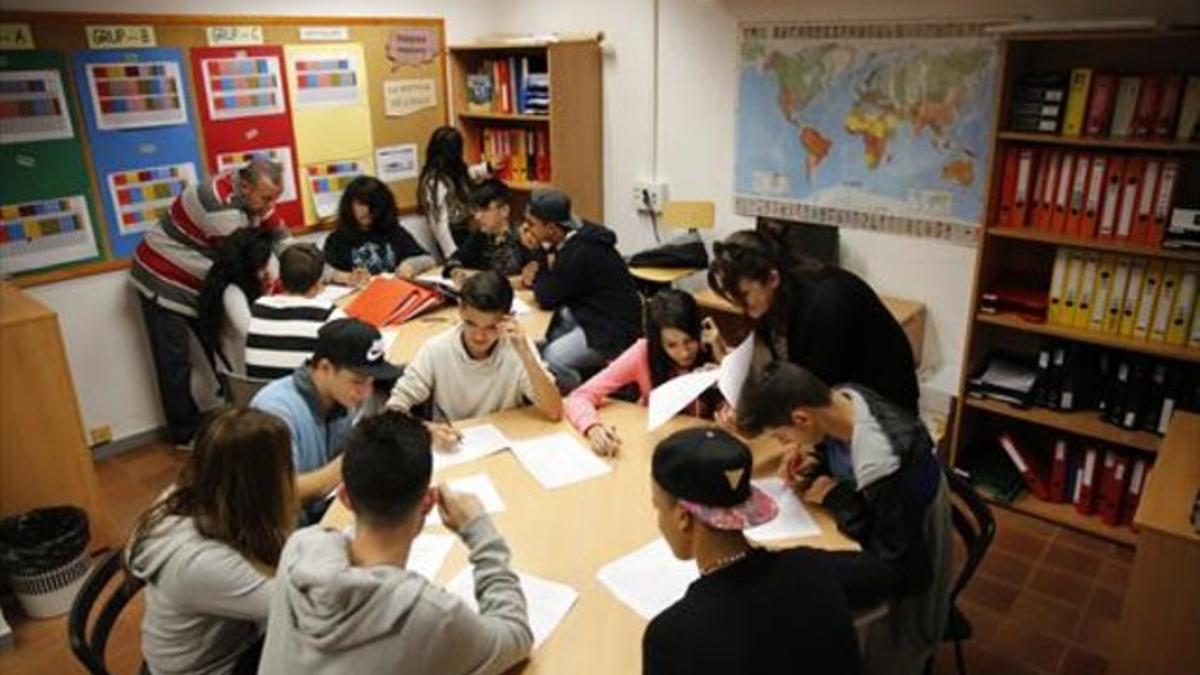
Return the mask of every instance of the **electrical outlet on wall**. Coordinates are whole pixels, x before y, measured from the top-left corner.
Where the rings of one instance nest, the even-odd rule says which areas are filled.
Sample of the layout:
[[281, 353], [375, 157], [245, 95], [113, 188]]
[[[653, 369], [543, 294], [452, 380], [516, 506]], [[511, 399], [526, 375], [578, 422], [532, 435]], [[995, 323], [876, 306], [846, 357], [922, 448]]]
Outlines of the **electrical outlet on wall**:
[[632, 194], [633, 206], [638, 213], [646, 213], [650, 212], [661, 213], [664, 205], [667, 200], [667, 184], [653, 181], [636, 181], [633, 186]]

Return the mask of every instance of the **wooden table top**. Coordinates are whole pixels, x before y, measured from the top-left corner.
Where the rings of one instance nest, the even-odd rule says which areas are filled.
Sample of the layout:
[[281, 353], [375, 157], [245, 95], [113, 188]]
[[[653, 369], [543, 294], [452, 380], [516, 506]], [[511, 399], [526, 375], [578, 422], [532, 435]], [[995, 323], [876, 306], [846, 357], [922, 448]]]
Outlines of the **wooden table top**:
[[[640, 673], [641, 641], [646, 622], [598, 581], [595, 574], [604, 565], [634, 551], [659, 537], [651, 497], [650, 460], [655, 443], [678, 429], [706, 423], [701, 419], [679, 416], [654, 432], [646, 432], [646, 408], [616, 401], [600, 409], [602, 420], [619, 428], [623, 443], [619, 458], [612, 461], [612, 473], [550, 491], [543, 489], [509, 452], [504, 451], [475, 462], [452, 467], [436, 474], [435, 481], [487, 472], [501, 495], [507, 510], [492, 516], [513, 552], [513, 569], [572, 586], [580, 595], [579, 600], [557, 629], [516, 672], [531, 673]], [[461, 427], [492, 422], [513, 440], [566, 431], [583, 440], [566, 422], [550, 423], [529, 407], [455, 424]], [[818, 536], [787, 543], [831, 549], [858, 549], [856, 544], [838, 533], [831, 517], [818, 507], [808, 509], [823, 532]], [[770, 474], [777, 465], [783, 449], [773, 440], [764, 436], [750, 443], [755, 455], [756, 474]], [[466, 566], [466, 549], [457, 542], [437, 578], [444, 584]], [[352, 514], [335, 501], [321, 523], [340, 529], [352, 523]]]
[[1176, 410], [1172, 418], [1167, 433], [1158, 450], [1154, 465], [1140, 501], [1134, 522], [1138, 527], [1152, 530], [1200, 544], [1200, 536], [1191, 525], [1191, 514], [1200, 484], [1200, 414]]
[[629, 269], [631, 274], [635, 277], [644, 281], [655, 283], [671, 284], [694, 273], [702, 271], [704, 269], [692, 268], [635, 267], [631, 266]]

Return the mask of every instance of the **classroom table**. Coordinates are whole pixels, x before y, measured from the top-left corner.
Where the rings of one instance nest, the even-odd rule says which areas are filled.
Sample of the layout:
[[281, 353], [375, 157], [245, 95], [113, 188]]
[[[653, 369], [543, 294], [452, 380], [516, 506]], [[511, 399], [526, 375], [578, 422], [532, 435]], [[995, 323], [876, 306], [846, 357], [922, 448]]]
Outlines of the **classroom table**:
[[[599, 568], [636, 550], [659, 537], [651, 496], [650, 460], [655, 443], [675, 430], [707, 423], [699, 418], [678, 416], [654, 432], [646, 432], [646, 408], [631, 403], [614, 402], [600, 408], [600, 419], [619, 428], [623, 447], [609, 474], [549, 491], [542, 488], [507, 450], [471, 463], [451, 467], [435, 475], [435, 481], [487, 472], [505, 502], [506, 510], [491, 516], [513, 551], [512, 566], [516, 570], [571, 586], [581, 595], [573, 608], [550, 636], [515, 673], [641, 673], [641, 641], [646, 622], [595, 578]], [[513, 441], [567, 430], [582, 441], [566, 422], [553, 423], [544, 419], [530, 406], [455, 424], [460, 427], [492, 422]], [[831, 517], [817, 506], [808, 508], [823, 532], [818, 536], [786, 543], [838, 550], [856, 550], [859, 546], [839, 533]], [[774, 439], [764, 436], [750, 443], [755, 457], [755, 475], [772, 474], [784, 450]], [[437, 577], [444, 584], [466, 565], [466, 549], [458, 542]], [[321, 524], [344, 529], [354, 518], [340, 503], [332, 504]]]
[[703, 268], [675, 268], [653, 267], [637, 267], [629, 266], [630, 273], [637, 279], [655, 284], [670, 285], [694, 273], [703, 271]]

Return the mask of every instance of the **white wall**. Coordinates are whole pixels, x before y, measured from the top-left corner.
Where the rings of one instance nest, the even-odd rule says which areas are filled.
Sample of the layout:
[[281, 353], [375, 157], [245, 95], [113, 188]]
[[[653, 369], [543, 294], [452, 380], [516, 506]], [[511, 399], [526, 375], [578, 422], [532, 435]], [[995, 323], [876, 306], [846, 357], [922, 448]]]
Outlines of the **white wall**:
[[[667, 182], [674, 199], [712, 199], [717, 205], [718, 237], [752, 223], [732, 213], [734, 118], [736, 99], [736, 24], [742, 20], [827, 20], [1029, 15], [1038, 18], [1146, 15], [1200, 22], [1200, 3], [1188, 0], [883, 0], [658, 0], [657, 26], [654, 0], [557, 0], [347, 0], [335, 4], [305, 0], [211, 0], [203, 4], [179, 0], [159, 0], [152, 5], [158, 13], [186, 13], [444, 16], [449, 42], [464, 42], [491, 32], [578, 32], [602, 30], [606, 34], [604, 67], [605, 199], [606, 222], [620, 235], [622, 249], [630, 253], [653, 242], [648, 224], [633, 211], [626, 197], [634, 180], [656, 178]], [[60, 312], [76, 387], [87, 426], [111, 424], [118, 438], [155, 428], [161, 421], [144, 332], [123, 271], [36, 288], [32, 293]], [[927, 366], [926, 387], [952, 393], [957, 385], [975, 252], [970, 248], [899, 236], [844, 230], [841, 258], [882, 293], [923, 300], [930, 310], [925, 351]], [[49, 11], [144, 12], [148, 3], [134, 0], [10, 0], [4, 4]]]

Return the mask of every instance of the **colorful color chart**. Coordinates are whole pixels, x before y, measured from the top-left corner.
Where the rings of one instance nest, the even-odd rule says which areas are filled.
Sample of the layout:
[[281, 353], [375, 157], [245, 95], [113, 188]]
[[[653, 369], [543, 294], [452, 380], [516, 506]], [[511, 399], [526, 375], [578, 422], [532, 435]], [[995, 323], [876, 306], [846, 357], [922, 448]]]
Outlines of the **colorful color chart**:
[[85, 197], [81, 194], [68, 197], [0, 205], [0, 273], [8, 274], [31, 270], [98, 256], [99, 252], [96, 242]]
[[0, 72], [0, 144], [18, 143], [57, 139], [72, 138], [74, 133], [64, 94], [60, 73], [52, 70]]
[[122, 236], [145, 231], [158, 221], [167, 210], [176, 196], [188, 185], [197, 181], [195, 165], [189, 162], [172, 165], [162, 166], [111, 173], [107, 178], [110, 195], [116, 207], [119, 220], [117, 226]]
[[296, 79], [295, 101], [297, 106], [318, 105], [346, 105], [359, 103], [358, 71], [360, 66], [356, 56], [347, 53], [297, 58], [291, 63]]
[[212, 119], [219, 120], [283, 113], [285, 107], [279, 56], [248, 56], [214, 59], [204, 59], [201, 64], [209, 113]]
[[139, 63], [94, 63], [87, 66], [87, 78], [93, 108], [97, 113], [97, 125], [99, 129], [108, 130], [161, 126], [187, 123], [187, 116], [178, 63], [170, 61]]
[[[87, 82], [93, 95], [91, 105], [83, 104], [85, 128], [90, 141], [93, 170], [99, 184], [109, 247], [113, 258], [129, 258], [140, 242], [144, 230], [155, 225], [156, 211], [169, 197], [157, 194], [171, 179], [164, 176], [144, 180], [131, 180], [132, 176], [144, 171], [156, 172], [165, 168], [187, 166], [189, 173], [180, 174], [193, 181], [203, 179], [197, 168], [201, 166], [197, 128], [185, 111], [190, 107], [188, 81], [182, 74], [182, 50], [175, 48], [139, 48], [135, 49], [99, 49], [74, 52], [75, 82]], [[164, 96], [145, 93], [151, 90], [171, 93], [166, 96], [178, 102], [179, 109], [145, 110], [134, 112], [115, 112], [102, 101], [110, 99], [137, 101]], [[113, 175], [127, 175], [126, 186], [139, 188], [126, 193], [129, 200], [136, 194], [141, 201], [123, 203]], [[153, 189], [143, 192], [141, 183], [150, 183]], [[99, 97], [101, 91], [107, 92], [107, 99]]]
[[323, 219], [336, 215], [342, 192], [355, 177], [369, 172], [369, 167], [366, 162], [359, 160], [345, 160], [333, 162], [327, 162], [306, 166], [306, 172], [310, 191], [313, 196], [313, 207], [317, 217]]
[[243, 166], [255, 158], [264, 158], [279, 164], [283, 170], [283, 190], [278, 201], [282, 203], [297, 200], [296, 182], [293, 167], [294, 167], [291, 148], [283, 146], [279, 147], [228, 153], [218, 153], [217, 158], [217, 171], [222, 172]]

